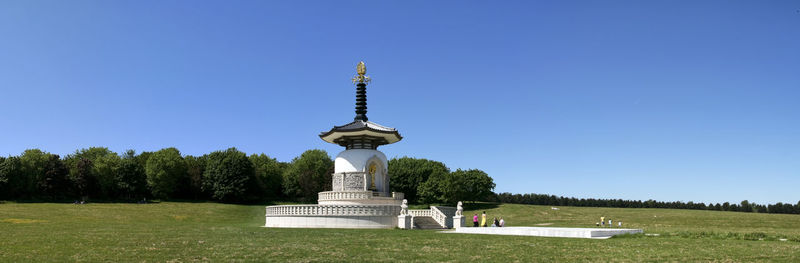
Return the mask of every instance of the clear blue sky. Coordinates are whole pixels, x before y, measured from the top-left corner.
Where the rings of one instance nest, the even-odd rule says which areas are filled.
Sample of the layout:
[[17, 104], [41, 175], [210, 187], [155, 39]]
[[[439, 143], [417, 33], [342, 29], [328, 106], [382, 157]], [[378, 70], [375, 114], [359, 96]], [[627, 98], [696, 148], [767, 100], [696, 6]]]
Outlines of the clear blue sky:
[[368, 88], [369, 120], [399, 129], [405, 139], [380, 149], [390, 157], [408, 156], [442, 161], [452, 168], [480, 168], [494, 177], [498, 192], [531, 192], [580, 197], [722, 202], [748, 200], [760, 203], [800, 201], [800, 35], [800, 1], [355, 1], [0, 1], [0, 155], [17, 155], [30, 147], [64, 155], [89, 146], [105, 146], [119, 153], [129, 148], [147, 152], [173, 146], [191, 156], [235, 146], [246, 153], [264, 153], [287, 162], [307, 149], [320, 148], [335, 156], [342, 148], [319, 140], [318, 133], [353, 120], [355, 88], [350, 81], [358, 61], [364, 59], [373, 82]]

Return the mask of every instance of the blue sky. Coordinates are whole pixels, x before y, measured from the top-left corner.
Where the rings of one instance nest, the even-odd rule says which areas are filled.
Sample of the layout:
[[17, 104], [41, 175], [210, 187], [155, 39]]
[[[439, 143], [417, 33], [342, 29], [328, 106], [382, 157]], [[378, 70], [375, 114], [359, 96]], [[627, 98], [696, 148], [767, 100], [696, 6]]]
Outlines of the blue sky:
[[498, 192], [541, 193], [580, 197], [716, 202], [749, 200], [760, 203], [800, 201], [800, 16], [800, 2], [791, 1], [282, 1], [1, 1], [0, 14], [0, 155], [17, 155], [31, 147], [63, 155], [89, 146], [105, 146], [115, 151], [150, 151], [176, 146], [184, 154], [197, 155], [231, 147], [288, 161], [307, 149], [320, 148], [334, 156], [343, 149], [318, 139], [318, 133], [353, 120], [355, 88], [350, 81], [357, 62], [364, 59], [373, 82], [368, 87], [369, 120], [399, 129], [405, 140], [380, 149], [390, 157], [408, 156], [442, 161], [452, 168], [479, 168], [494, 177]]

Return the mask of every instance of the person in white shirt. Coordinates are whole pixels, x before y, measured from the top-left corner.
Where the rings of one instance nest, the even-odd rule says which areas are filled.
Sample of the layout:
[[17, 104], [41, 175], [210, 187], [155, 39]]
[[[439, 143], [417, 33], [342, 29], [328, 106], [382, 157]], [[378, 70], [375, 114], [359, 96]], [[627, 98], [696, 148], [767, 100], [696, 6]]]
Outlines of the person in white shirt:
[[502, 227], [504, 227], [504, 223], [505, 223], [504, 219], [501, 217], [499, 222], [499, 226]]

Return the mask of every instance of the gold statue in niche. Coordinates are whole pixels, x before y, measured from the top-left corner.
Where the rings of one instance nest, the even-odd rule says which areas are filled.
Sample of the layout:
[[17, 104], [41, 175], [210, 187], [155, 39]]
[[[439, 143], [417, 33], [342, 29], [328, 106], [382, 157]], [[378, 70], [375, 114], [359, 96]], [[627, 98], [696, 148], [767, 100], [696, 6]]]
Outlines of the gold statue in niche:
[[375, 163], [371, 163], [368, 169], [368, 172], [371, 177], [371, 185], [370, 189], [374, 190], [376, 189], [375, 180], [375, 173], [377, 169], [377, 167]]

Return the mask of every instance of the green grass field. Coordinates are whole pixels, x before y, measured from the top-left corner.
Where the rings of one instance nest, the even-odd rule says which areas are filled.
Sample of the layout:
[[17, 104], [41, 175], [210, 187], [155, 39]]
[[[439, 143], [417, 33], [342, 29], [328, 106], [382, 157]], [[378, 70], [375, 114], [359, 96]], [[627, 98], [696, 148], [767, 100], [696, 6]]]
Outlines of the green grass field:
[[780, 215], [688, 210], [560, 207], [557, 211], [544, 206], [483, 204], [467, 205], [465, 215], [486, 210], [490, 217], [503, 216], [509, 226], [533, 226], [537, 225], [587, 227], [593, 227], [601, 215], [623, 221], [625, 227], [638, 228], [659, 236], [635, 235], [604, 240], [457, 234], [415, 230], [277, 229], [263, 228], [265, 207], [208, 203], [113, 204], [91, 204], [83, 205], [35, 203], [31, 204], [0, 203], [0, 262], [83, 261], [189, 262], [197, 261], [434, 261], [479, 262], [588, 261], [800, 261], [800, 215]]

